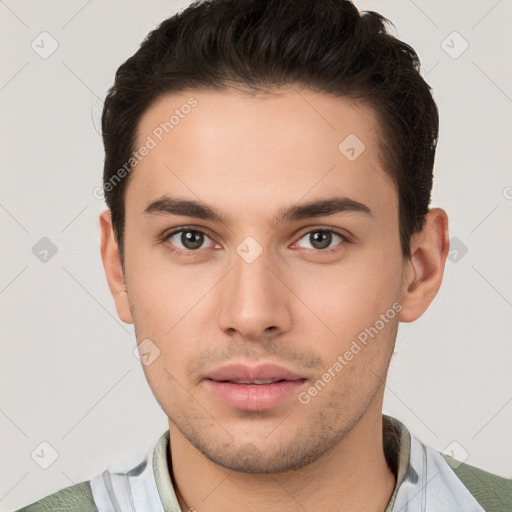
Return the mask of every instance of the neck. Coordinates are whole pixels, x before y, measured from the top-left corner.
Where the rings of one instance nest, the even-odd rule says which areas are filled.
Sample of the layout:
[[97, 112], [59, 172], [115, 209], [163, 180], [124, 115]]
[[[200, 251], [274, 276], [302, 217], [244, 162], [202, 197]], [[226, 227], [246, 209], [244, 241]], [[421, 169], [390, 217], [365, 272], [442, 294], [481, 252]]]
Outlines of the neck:
[[386, 463], [383, 446], [381, 409], [372, 414], [369, 409], [338, 444], [314, 462], [300, 469], [283, 473], [261, 474], [236, 472], [220, 466], [209, 460], [186, 440], [170, 422], [170, 445], [175, 489], [181, 509], [214, 512], [226, 512], [242, 510], [249, 512], [263, 510], [285, 512], [294, 512], [298, 510], [319, 511], [384, 512], [394, 489], [396, 480], [395, 476]]

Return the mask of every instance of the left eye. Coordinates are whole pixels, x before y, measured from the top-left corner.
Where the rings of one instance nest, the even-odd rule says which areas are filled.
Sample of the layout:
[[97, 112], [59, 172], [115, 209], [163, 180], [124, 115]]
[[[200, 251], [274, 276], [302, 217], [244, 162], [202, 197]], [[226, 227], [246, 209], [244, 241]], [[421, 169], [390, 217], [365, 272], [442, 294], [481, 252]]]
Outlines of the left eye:
[[[297, 242], [300, 247], [305, 248], [318, 250], [322, 250], [327, 249], [333, 247], [330, 245], [334, 242], [340, 243], [346, 240], [344, 236], [331, 230], [315, 230], [310, 232], [305, 235]], [[299, 241], [305, 241], [305, 245], [301, 246]]]

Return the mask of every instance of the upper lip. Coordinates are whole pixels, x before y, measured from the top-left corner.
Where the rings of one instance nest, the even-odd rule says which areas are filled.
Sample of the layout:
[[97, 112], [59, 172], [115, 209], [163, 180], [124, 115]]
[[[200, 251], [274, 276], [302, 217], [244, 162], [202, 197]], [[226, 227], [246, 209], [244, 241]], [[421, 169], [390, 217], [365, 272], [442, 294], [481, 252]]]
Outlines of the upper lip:
[[306, 378], [279, 365], [271, 363], [266, 363], [255, 366], [251, 366], [243, 364], [229, 364], [218, 368], [206, 374], [205, 379], [217, 381], [233, 381], [242, 380], [246, 381], [265, 380], [274, 380], [272, 381], [287, 380], [291, 381], [304, 379]]

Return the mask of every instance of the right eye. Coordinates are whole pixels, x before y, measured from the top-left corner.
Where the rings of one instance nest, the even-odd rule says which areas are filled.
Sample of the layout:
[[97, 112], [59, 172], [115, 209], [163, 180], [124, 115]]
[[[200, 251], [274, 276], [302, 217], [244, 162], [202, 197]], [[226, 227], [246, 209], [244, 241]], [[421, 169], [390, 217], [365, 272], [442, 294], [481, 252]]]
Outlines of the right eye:
[[[163, 242], [170, 244], [169, 250], [177, 254], [197, 252], [203, 248], [213, 248], [218, 245], [205, 233], [200, 230], [188, 228], [181, 228], [173, 231], [163, 237]], [[203, 246], [209, 241], [210, 243], [208, 247]]]

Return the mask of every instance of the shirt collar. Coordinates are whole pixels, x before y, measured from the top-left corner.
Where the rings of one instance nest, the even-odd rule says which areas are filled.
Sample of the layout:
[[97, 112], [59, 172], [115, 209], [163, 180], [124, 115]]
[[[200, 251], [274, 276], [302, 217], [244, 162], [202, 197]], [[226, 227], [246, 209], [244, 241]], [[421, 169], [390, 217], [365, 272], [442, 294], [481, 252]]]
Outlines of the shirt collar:
[[[453, 512], [458, 511], [485, 512], [456, 476], [440, 454], [422, 443], [410, 434], [407, 428], [399, 420], [383, 414], [383, 447], [387, 463], [395, 475], [396, 483], [385, 512], [409, 512], [421, 510], [423, 512]], [[170, 470], [171, 466], [169, 442], [169, 429], [160, 438], [154, 449], [153, 456], [153, 470], [158, 491], [165, 512], [181, 512], [174, 488]]]
[[400, 486], [406, 480], [409, 468], [411, 441], [411, 436], [405, 425], [398, 420], [390, 416], [383, 414], [382, 418], [383, 424], [383, 442], [384, 452], [388, 465], [395, 475], [396, 483], [385, 512], [392, 512]]

